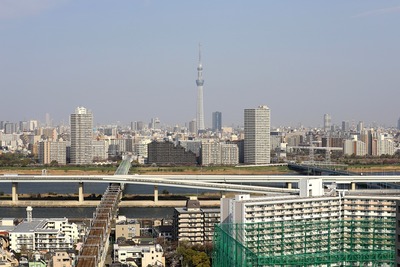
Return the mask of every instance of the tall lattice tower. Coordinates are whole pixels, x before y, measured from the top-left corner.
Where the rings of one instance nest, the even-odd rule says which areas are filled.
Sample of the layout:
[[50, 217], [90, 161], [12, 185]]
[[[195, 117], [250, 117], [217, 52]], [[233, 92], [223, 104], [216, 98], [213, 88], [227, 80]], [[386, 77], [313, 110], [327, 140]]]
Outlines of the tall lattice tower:
[[202, 76], [203, 66], [202, 68], [201, 57], [201, 46], [199, 43], [199, 63], [197, 69], [198, 73], [198, 77], [196, 81], [197, 87], [197, 114], [196, 112], [197, 130], [201, 131], [205, 130], [204, 118], [203, 99], [203, 87], [204, 81]]

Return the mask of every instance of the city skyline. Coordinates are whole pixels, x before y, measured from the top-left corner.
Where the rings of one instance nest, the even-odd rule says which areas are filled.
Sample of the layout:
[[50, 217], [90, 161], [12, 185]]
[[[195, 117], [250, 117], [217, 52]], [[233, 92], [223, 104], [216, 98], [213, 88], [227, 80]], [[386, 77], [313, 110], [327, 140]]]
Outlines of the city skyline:
[[400, 95], [398, 75], [400, 56], [398, 50], [400, 39], [395, 26], [400, 21], [400, 8], [397, 1], [365, 1], [359, 2], [337, 1], [330, 3], [308, 2], [307, 6], [303, 3], [283, 1], [277, 2], [256, 1], [251, 3], [205, 1], [200, 5], [193, 3], [142, 1], [113, 3], [86, 1], [75, 2], [67, 0], [57, 1], [39, 0], [28, 3], [18, 0], [0, 2], [0, 32], [4, 38], [1, 52], [3, 77], [0, 82], [2, 92], [1, 119], [11, 121], [27, 120], [35, 118], [44, 121], [44, 114], [49, 113], [54, 122], [68, 122], [69, 109], [75, 106], [87, 106], [96, 114], [95, 123], [114, 123], [119, 120], [124, 124], [137, 120], [147, 121], [158, 116], [162, 122], [169, 125], [189, 123], [196, 115], [196, 93], [193, 81], [196, 77], [197, 43], [202, 42], [206, 65], [207, 89], [204, 94], [204, 116], [207, 128], [211, 127], [211, 113], [216, 110], [223, 112], [225, 125], [243, 125], [242, 110], [266, 103], [274, 112], [271, 118], [271, 126], [289, 125], [322, 126], [321, 114], [330, 114], [334, 125], [340, 125], [342, 121], [364, 121], [367, 126], [374, 121], [387, 126], [395, 126], [400, 114], [395, 108]]
[[[197, 129], [196, 118], [188, 122], [179, 122], [171, 124], [161, 121], [158, 117], [154, 117], [143, 119], [139, 119], [126, 122], [122, 122], [117, 118], [110, 122], [96, 121], [94, 116], [93, 121], [94, 128], [100, 127], [117, 127], [126, 128], [128, 127], [133, 130], [156, 129], [164, 129], [177, 127], [181, 127], [189, 129], [191, 123], [194, 123], [195, 128]], [[14, 121], [6, 120], [0, 117], [0, 130], [2, 126], [8, 134], [12, 131], [6, 128], [11, 125], [11, 129], [20, 129], [31, 130], [37, 127], [52, 128], [60, 127], [61, 126], [66, 127], [70, 126], [70, 114], [68, 114], [68, 118], [59, 122], [54, 122], [51, 117], [51, 125], [46, 124], [46, 119], [52, 115], [50, 113], [46, 113], [42, 118], [18, 119]], [[359, 121], [342, 119], [338, 118], [330, 123], [331, 130], [341, 130], [346, 131], [351, 130], [359, 132], [360, 125], [366, 129], [378, 128], [393, 129], [400, 129], [400, 117], [394, 122], [388, 125], [382, 123], [378, 121], [360, 120]], [[319, 129], [325, 132], [325, 116], [331, 114], [320, 114], [324, 116], [318, 124], [314, 125], [305, 125], [300, 122], [296, 124], [282, 125], [273, 125], [271, 122], [271, 130], [288, 129]], [[221, 128], [244, 128], [244, 116], [240, 122], [227, 124], [221, 120]], [[222, 117], [222, 113], [218, 111], [211, 112], [210, 125], [205, 127], [205, 130], [209, 130], [214, 131], [214, 127], [215, 113], [219, 113]], [[155, 120], [157, 123], [156, 127], [154, 124]], [[140, 128], [137, 124], [140, 124]]]

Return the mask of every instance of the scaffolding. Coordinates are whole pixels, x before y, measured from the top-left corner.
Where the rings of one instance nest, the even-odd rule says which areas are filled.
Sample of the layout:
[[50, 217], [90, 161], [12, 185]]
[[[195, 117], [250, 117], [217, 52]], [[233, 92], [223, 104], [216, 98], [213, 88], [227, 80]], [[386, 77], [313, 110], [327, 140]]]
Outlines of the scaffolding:
[[390, 219], [356, 220], [349, 220], [289, 221], [283, 221], [237, 224], [224, 224], [216, 225], [214, 235], [213, 267], [232, 267], [287, 266], [394, 266], [395, 258], [395, 218]]

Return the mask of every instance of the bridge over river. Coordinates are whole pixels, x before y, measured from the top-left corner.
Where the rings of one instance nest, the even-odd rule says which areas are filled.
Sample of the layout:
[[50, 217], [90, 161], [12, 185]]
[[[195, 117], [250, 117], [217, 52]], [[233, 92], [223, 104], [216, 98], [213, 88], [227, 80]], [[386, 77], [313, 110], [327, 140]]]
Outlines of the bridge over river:
[[[83, 244], [77, 258], [77, 267], [99, 267], [104, 265], [108, 250], [109, 244], [109, 238], [111, 230], [111, 225], [117, 216], [118, 206], [121, 196], [122, 189], [120, 184], [115, 183], [109, 185], [103, 195], [100, 203], [94, 213], [93, 218], [85, 236]], [[123, 175], [128, 173], [131, 165], [130, 159], [125, 159], [116, 170], [115, 175]]]

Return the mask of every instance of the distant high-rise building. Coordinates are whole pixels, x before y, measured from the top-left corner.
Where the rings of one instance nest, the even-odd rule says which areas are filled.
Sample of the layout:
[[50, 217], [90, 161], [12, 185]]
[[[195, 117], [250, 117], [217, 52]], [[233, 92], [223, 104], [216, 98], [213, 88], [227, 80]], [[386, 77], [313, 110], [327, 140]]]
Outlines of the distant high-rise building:
[[215, 131], [221, 131], [222, 127], [222, 113], [218, 111], [212, 113], [212, 130]]
[[189, 122], [189, 132], [192, 133], [197, 133], [197, 124], [196, 119], [193, 119], [193, 120]]
[[366, 144], [362, 141], [358, 140], [357, 136], [353, 136], [353, 139], [351, 140], [345, 140], [343, 143], [343, 154], [346, 155], [352, 155], [354, 154], [356, 156], [364, 156], [368, 153]]
[[142, 131], [144, 128], [144, 122], [142, 121], [133, 121], [135, 122], [131, 122], [131, 129], [134, 131]]
[[117, 135], [117, 128], [115, 127], [106, 127], [103, 129], [103, 133], [105, 136], [114, 137]]
[[364, 128], [364, 124], [363, 121], [359, 121], [359, 123], [357, 125], [357, 132], [360, 133], [362, 132]]
[[19, 130], [22, 132], [28, 131], [29, 129], [29, 123], [26, 121], [20, 121], [19, 124]]
[[7, 134], [11, 134], [15, 132], [16, 131], [15, 126], [15, 124], [11, 122], [6, 122], [4, 125], [4, 133]]
[[93, 161], [93, 150], [92, 146], [93, 132], [93, 114], [83, 107], [78, 107], [75, 111], [70, 117], [71, 129], [71, 150], [70, 154], [71, 160], [71, 164], [91, 164]]
[[260, 106], [256, 109], [245, 109], [244, 112], [244, 163], [249, 164], [270, 164], [270, 109], [266, 106]]
[[328, 114], [324, 114], [324, 130], [325, 132], [329, 132], [331, 129], [331, 116]]
[[350, 125], [349, 121], [342, 121], [342, 132], [348, 132], [350, 129]]
[[37, 129], [39, 125], [37, 120], [30, 120], [29, 123], [29, 131], [33, 131]]
[[203, 67], [202, 69], [201, 56], [201, 47], [199, 44], [199, 64], [197, 69], [198, 71], [198, 77], [196, 81], [197, 87], [197, 115], [196, 113], [197, 129], [199, 131], [204, 131], [205, 129], [204, 117], [203, 100], [203, 87], [204, 81], [202, 75]]
[[149, 128], [153, 130], [159, 130], [160, 128], [160, 120], [157, 118], [152, 118], [150, 123], [149, 124]]
[[108, 143], [104, 140], [94, 140], [92, 141], [93, 157], [93, 161], [106, 161], [108, 158]]
[[399, 129], [400, 131], [400, 119], [399, 117], [397, 124], [397, 129]]
[[50, 127], [51, 125], [51, 118], [49, 113], [46, 113], [45, 116], [45, 121], [46, 127]]

